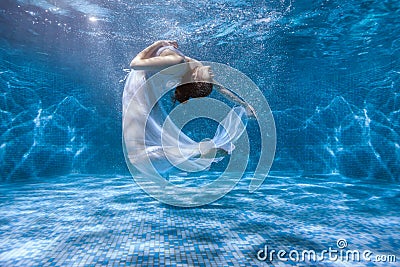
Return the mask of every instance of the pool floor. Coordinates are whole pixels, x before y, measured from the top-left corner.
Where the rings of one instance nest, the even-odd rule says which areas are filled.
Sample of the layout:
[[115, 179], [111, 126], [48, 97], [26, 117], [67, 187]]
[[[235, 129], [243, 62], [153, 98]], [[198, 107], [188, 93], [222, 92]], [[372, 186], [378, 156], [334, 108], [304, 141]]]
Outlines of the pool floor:
[[294, 251], [314, 250], [318, 253], [330, 247], [339, 251], [337, 242], [341, 239], [347, 241], [347, 249], [363, 251], [368, 250], [374, 255], [395, 256], [398, 264], [400, 241], [400, 218], [399, 205], [400, 187], [397, 185], [348, 179], [337, 175], [312, 177], [286, 176], [280, 173], [274, 173], [268, 177], [261, 188], [253, 193], [248, 193], [249, 178], [242, 179], [236, 188], [223, 198], [211, 204], [196, 208], [177, 208], [160, 203], [149, 196], [138, 187], [130, 176], [89, 176], [75, 175], [14, 183], [3, 183], [0, 187], [0, 266], [199, 266], [303, 266], [307, 265], [330, 266], [396, 266], [394, 262], [349, 261], [326, 259], [319, 262], [292, 259], [280, 260], [275, 257], [271, 260], [257, 259], [257, 253], [262, 249]]

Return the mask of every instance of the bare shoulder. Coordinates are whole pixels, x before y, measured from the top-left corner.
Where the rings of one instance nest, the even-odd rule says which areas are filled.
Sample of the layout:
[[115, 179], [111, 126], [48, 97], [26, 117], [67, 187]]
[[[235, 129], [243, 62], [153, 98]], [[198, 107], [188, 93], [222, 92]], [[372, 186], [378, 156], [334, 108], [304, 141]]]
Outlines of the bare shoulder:
[[168, 55], [162, 55], [145, 59], [141, 59], [137, 60], [136, 59], [132, 60], [131, 65], [130, 63], [131, 68], [138, 70], [154, 70], [167, 67], [170, 66], [181, 63], [181, 61], [182, 63], [184, 58], [176, 54], [172, 54]]

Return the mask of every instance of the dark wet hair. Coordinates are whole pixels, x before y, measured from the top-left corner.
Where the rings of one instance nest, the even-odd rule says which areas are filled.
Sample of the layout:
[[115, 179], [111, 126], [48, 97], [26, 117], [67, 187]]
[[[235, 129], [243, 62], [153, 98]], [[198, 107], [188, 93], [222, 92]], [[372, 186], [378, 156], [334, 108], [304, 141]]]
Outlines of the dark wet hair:
[[192, 98], [205, 97], [211, 94], [213, 86], [213, 84], [212, 83], [202, 82], [190, 82], [192, 83], [188, 83], [180, 85], [176, 87], [175, 92], [173, 98], [174, 104], [177, 100], [181, 103], [182, 103]]

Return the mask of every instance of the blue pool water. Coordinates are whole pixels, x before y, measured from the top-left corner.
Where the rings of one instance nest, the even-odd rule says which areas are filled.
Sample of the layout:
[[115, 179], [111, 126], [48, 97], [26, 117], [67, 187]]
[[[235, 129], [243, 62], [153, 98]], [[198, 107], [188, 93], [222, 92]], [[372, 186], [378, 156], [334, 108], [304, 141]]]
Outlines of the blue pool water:
[[[400, 186], [346, 178], [335, 175], [316, 177], [294, 176], [288, 177], [286, 173], [274, 173], [269, 176], [266, 184], [252, 194], [248, 194], [249, 179], [245, 177], [236, 188], [223, 198], [211, 204], [197, 208], [177, 208], [161, 204], [141, 191], [132, 181], [131, 176], [96, 176], [80, 175], [62, 176], [55, 179], [33, 179], [25, 184], [6, 183], [0, 186], [0, 192], [3, 196], [0, 208], [1, 216], [1, 236], [0, 266], [103, 265], [148, 265], [259, 266], [271, 264], [278, 266], [302, 264], [292, 261], [259, 261], [256, 256], [258, 251], [266, 245], [272, 249], [301, 250], [314, 250], [318, 253], [330, 247], [337, 250], [336, 241], [345, 238], [349, 249], [362, 251], [369, 250], [375, 255], [399, 255], [399, 206]], [[329, 266], [374, 266], [373, 262], [332, 261], [326, 260], [318, 264]], [[213, 172], [201, 179], [211, 179], [220, 174]], [[377, 266], [394, 266], [394, 263], [376, 263]], [[183, 178], [171, 177], [176, 181]]]
[[[369, 249], [375, 253], [397, 255], [399, 246], [400, 112], [400, 2], [395, 0], [374, 1], [302, 0], [249, 1], [234, 0], [218, 1], [190, 1], [2, 0], [0, 4], [0, 199], [0, 266], [50, 265], [102, 265], [120, 262], [128, 264], [237, 265], [254, 265], [267, 264], [256, 259], [256, 252], [266, 244], [273, 248], [322, 250], [336, 244], [337, 239], [345, 237], [351, 249]], [[243, 72], [255, 82], [267, 99], [274, 115], [277, 133], [277, 148], [271, 174], [258, 191], [248, 193], [248, 178], [243, 178], [237, 187], [225, 197], [212, 204], [194, 209], [175, 208], [161, 204], [147, 195], [133, 182], [125, 163], [121, 142], [121, 101], [124, 78], [131, 59], [145, 47], [158, 39], [177, 39], [183, 52], [194, 58], [227, 64]], [[246, 175], [254, 171], [260, 151], [259, 127], [255, 121], [250, 121], [248, 127], [251, 154]], [[227, 166], [224, 160], [204, 176], [211, 180]], [[197, 177], [171, 177], [178, 183], [203, 183]], [[194, 122], [187, 130], [196, 138], [204, 138]], [[343, 263], [325, 261], [318, 264], [339, 265]], [[278, 266], [296, 263], [273, 261]]]

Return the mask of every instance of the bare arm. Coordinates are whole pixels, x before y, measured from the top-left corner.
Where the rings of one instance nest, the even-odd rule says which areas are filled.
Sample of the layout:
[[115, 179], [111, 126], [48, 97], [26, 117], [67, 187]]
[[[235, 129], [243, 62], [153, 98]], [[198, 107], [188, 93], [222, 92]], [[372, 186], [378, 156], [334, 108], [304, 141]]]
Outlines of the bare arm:
[[221, 93], [225, 98], [229, 100], [245, 107], [247, 106], [246, 102], [245, 102], [242, 100], [237, 96], [229, 90], [224, 87], [220, 85], [215, 86], [215, 87], [219, 93]]
[[136, 70], [158, 70], [170, 66], [177, 64], [182, 62], [183, 58], [179, 55], [175, 55], [160, 56], [152, 57], [155, 51], [162, 47], [166, 45], [175, 45], [173, 41], [157, 41], [139, 53], [131, 62], [130, 67]]
[[194, 67], [199, 66], [203, 66], [202, 63], [195, 59], [191, 58], [187, 56], [185, 56], [186, 61]]
[[255, 117], [255, 111], [253, 107], [241, 99], [229, 90], [219, 84], [214, 87], [225, 97], [225, 98], [231, 101], [243, 106], [246, 110], [247, 115], [250, 117]]

